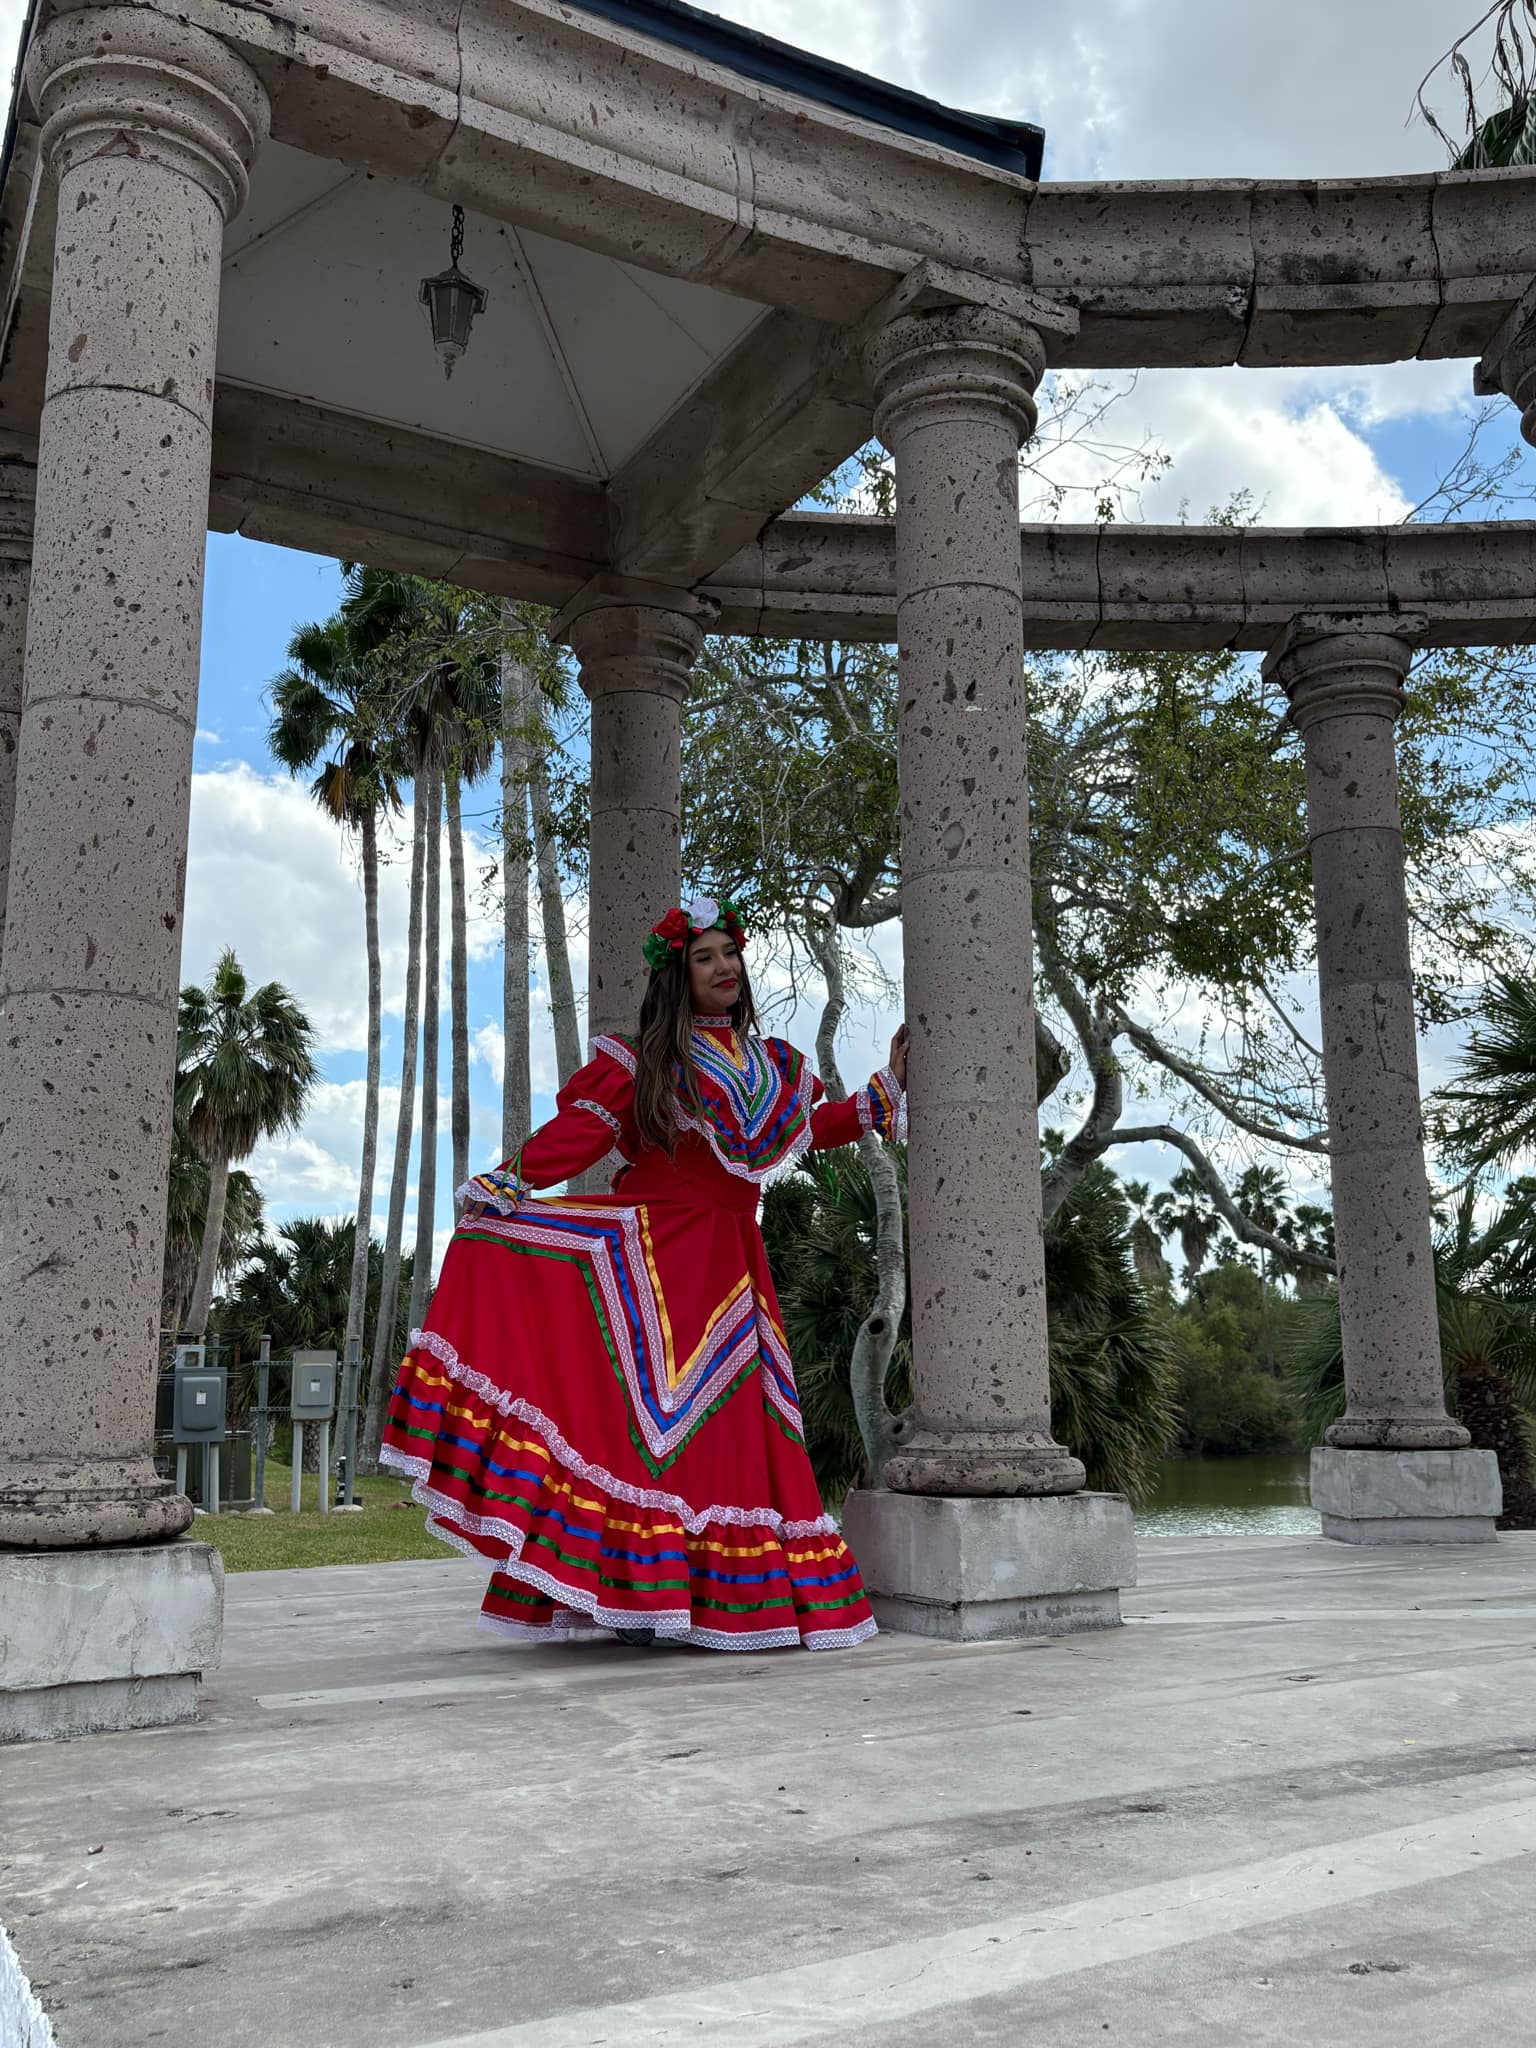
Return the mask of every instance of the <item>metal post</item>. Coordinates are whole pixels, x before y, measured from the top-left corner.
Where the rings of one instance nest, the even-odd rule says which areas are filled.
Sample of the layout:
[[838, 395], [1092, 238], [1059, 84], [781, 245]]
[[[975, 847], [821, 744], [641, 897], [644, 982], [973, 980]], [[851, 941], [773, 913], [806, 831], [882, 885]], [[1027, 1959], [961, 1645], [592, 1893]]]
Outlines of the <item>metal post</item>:
[[187, 1471], [187, 1445], [177, 1445], [176, 1450], [176, 1492], [184, 1497], [186, 1493]]
[[204, 1508], [209, 1515], [219, 1515], [220, 1511], [221, 1447], [219, 1442], [213, 1441], [204, 1446]]
[[255, 1414], [254, 1473], [253, 1484], [254, 1512], [268, 1512], [265, 1499], [265, 1478], [270, 1370], [270, 1335], [264, 1334], [260, 1340], [257, 1376], [257, 1400]]
[[296, 1514], [301, 1510], [301, 1496], [304, 1438], [304, 1424], [296, 1420], [293, 1425], [292, 1464], [290, 1499], [290, 1511]]
[[318, 1509], [321, 1514], [330, 1514], [330, 1449], [331, 1423], [328, 1417], [319, 1423], [320, 1441], [318, 1464]]
[[344, 1512], [359, 1511], [360, 1505], [354, 1499], [358, 1396], [361, 1356], [361, 1338], [355, 1337], [348, 1342], [343, 1381], [343, 1405], [341, 1423], [341, 1446], [338, 1507]]

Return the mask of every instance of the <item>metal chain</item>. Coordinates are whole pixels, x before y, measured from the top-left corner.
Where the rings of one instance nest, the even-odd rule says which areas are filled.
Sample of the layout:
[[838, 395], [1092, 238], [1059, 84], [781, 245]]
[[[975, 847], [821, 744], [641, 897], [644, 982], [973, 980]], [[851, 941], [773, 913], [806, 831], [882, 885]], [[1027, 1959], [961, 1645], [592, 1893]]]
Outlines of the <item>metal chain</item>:
[[455, 204], [452, 212], [451, 263], [456, 266], [463, 252], [465, 216], [462, 206]]

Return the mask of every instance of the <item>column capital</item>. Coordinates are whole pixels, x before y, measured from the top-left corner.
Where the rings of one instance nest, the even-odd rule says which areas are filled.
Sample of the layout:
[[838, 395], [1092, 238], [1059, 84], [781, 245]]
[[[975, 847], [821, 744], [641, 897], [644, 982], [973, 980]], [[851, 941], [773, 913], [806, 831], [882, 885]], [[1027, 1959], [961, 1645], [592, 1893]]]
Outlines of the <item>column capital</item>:
[[669, 696], [681, 701], [688, 692], [693, 664], [702, 645], [707, 617], [644, 604], [602, 602], [566, 622], [566, 636], [579, 662], [581, 686], [590, 699], [596, 692], [628, 690]]
[[1289, 697], [1291, 720], [1301, 731], [1323, 718], [1367, 712], [1396, 719], [1404, 703], [1403, 682], [1428, 623], [1422, 615], [1379, 613], [1339, 614], [1303, 613], [1289, 622], [1263, 661], [1264, 677], [1278, 681]]
[[955, 305], [927, 311], [903, 312], [874, 331], [864, 343], [865, 365], [874, 387], [876, 435], [889, 449], [892, 435], [913, 424], [990, 414], [1004, 417], [1020, 444], [1033, 433], [1037, 416], [1034, 392], [1046, 365], [1046, 343], [1039, 329], [1014, 313], [980, 305]]
[[1502, 325], [1474, 370], [1474, 391], [1481, 396], [1504, 394], [1521, 410], [1521, 432], [1526, 441], [1536, 446], [1536, 283], [1529, 285]]
[[145, 7], [121, 5], [86, 9], [56, 16], [34, 41], [26, 62], [26, 86], [42, 122], [41, 153], [57, 175], [85, 160], [119, 153], [158, 161], [200, 185], [213, 199], [227, 222], [240, 212], [248, 192], [248, 170], [269, 132], [270, 111], [266, 90], [248, 65], [213, 34]]

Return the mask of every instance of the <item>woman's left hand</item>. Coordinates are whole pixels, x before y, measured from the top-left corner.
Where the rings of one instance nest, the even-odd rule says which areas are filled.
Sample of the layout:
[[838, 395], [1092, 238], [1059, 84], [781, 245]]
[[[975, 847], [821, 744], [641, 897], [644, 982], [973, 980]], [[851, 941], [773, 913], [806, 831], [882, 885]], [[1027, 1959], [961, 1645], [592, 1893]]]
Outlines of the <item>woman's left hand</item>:
[[907, 1066], [909, 1043], [908, 1026], [903, 1022], [892, 1039], [888, 1064], [890, 1070], [904, 1091], [907, 1084]]

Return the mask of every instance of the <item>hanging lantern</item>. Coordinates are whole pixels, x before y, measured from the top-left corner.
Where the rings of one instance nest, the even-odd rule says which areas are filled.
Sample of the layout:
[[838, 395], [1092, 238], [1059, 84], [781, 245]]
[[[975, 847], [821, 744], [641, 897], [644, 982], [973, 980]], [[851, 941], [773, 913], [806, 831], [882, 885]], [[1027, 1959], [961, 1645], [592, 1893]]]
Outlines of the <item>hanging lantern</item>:
[[458, 265], [463, 249], [465, 215], [462, 206], [453, 206], [449, 270], [422, 280], [418, 299], [428, 310], [434, 343], [444, 366], [445, 378], [451, 378], [455, 365], [466, 349], [474, 317], [485, 309], [488, 294], [464, 275]]

